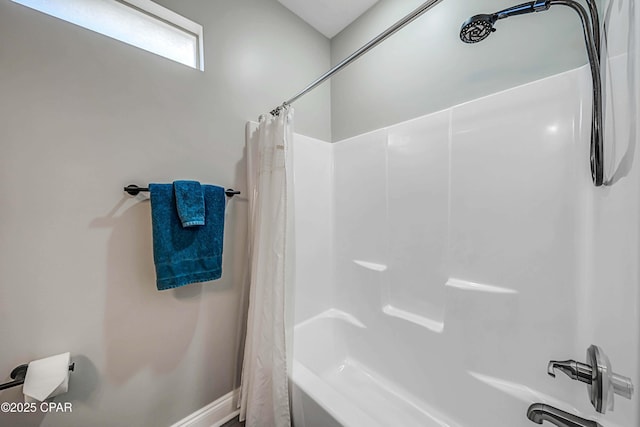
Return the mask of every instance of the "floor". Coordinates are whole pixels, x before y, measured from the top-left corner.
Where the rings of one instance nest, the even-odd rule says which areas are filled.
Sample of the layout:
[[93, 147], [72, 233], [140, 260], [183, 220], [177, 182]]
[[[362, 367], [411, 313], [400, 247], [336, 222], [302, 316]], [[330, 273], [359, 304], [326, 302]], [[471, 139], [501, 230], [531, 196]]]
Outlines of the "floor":
[[238, 417], [236, 417], [225, 424], [221, 427], [244, 427], [245, 423], [244, 422], [240, 423], [238, 419]]

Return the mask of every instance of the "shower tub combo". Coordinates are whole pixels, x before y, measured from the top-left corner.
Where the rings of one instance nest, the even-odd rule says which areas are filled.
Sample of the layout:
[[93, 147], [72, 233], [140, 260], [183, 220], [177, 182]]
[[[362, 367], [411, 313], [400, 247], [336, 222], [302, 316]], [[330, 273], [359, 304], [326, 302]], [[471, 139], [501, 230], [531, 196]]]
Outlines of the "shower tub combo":
[[[598, 16], [573, 1], [534, 1], [491, 15], [476, 15], [464, 24], [460, 36], [468, 43], [485, 39], [500, 18], [545, 10], [556, 3], [573, 7], [581, 16], [590, 65], [446, 109], [442, 111], [332, 144], [299, 135], [295, 135], [296, 263], [294, 351], [291, 376], [293, 416], [295, 427], [446, 427], [523, 427], [547, 421], [560, 426], [627, 427], [640, 425], [640, 405], [631, 385], [639, 382], [639, 344], [640, 177], [637, 166], [639, 159], [637, 122], [638, 76], [633, 36], [637, 12], [624, 0], [606, 12], [610, 55], [603, 60], [606, 80], [600, 87]], [[304, 93], [331, 76], [330, 72], [306, 89]]]
[[[633, 172], [633, 185], [609, 188], [605, 198], [591, 182], [588, 162], [590, 127], [588, 103], [589, 70], [585, 67], [335, 144], [330, 144], [296, 135], [295, 154], [297, 258], [296, 311], [293, 371], [293, 414], [296, 427], [528, 426], [527, 409], [539, 402], [611, 427], [639, 426], [638, 402], [617, 398], [615, 411], [599, 415], [590, 403], [587, 385], [560, 375], [553, 379], [547, 372], [550, 360], [572, 359], [586, 364], [585, 350], [595, 343], [609, 353], [614, 370], [638, 380], [637, 281], [638, 235], [618, 229], [619, 219], [630, 225], [638, 209], [616, 209], [638, 198], [637, 171]], [[611, 257], [610, 249], [623, 252]]]
[[[549, 361], [571, 359], [588, 365], [585, 351], [594, 343], [608, 353], [614, 370], [638, 382], [638, 205], [640, 176], [636, 167], [626, 180], [603, 191], [592, 184], [589, 161], [591, 130], [591, 74], [587, 66], [333, 144], [297, 135], [295, 145], [297, 268], [293, 373], [293, 414], [296, 427], [375, 426], [525, 427], [547, 418], [550, 406], [574, 415], [586, 426], [627, 427], [640, 425], [637, 395], [630, 401], [616, 396], [615, 410], [600, 414], [592, 406], [587, 385], [559, 374], [555, 379], [548, 374]], [[633, 96], [623, 78], [611, 83], [621, 105]], [[629, 57], [622, 55], [611, 60], [611, 75], [626, 73]], [[617, 120], [617, 137], [629, 141], [629, 120]]]

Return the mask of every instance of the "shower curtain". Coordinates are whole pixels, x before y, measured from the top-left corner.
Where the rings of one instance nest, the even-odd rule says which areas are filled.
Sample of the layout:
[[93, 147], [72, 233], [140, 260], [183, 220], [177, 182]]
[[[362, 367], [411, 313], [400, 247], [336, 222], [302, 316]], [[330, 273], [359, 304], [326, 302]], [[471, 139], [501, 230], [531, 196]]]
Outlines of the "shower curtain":
[[287, 427], [291, 426], [288, 374], [291, 364], [292, 310], [291, 306], [294, 276], [293, 175], [292, 169], [293, 109], [289, 107], [283, 109], [277, 117], [261, 116], [256, 138], [247, 138], [247, 157], [249, 208], [249, 244], [250, 290], [249, 308], [241, 383], [240, 420], [246, 420], [246, 427]]

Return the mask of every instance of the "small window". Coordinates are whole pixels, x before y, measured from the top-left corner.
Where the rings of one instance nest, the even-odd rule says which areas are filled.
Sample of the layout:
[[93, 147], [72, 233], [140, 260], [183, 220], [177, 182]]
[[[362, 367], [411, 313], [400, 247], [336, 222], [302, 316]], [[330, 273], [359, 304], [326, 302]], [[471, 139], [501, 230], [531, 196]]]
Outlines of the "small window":
[[149, 0], [12, 0], [15, 2], [126, 43], [200, 70], [204, 70], [202, 40], [203, 30], [202, 26], [179, 15]]

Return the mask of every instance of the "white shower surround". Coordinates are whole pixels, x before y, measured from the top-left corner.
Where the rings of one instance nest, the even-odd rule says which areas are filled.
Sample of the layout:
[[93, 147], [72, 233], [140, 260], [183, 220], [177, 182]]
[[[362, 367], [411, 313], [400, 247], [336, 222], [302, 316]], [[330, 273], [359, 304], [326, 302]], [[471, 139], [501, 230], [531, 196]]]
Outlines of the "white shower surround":
[[527, 406], [540, 401], [600, 422], [606, 427], [640, 426], [638, 393], [631, 402], [617, 397], [615, 411], [599, 417], [589, 403], [585, 386], [561, 377], [552, 380], [545, 372], [549, 359], [583, 359], [589, 344], [601, 345], [610, 356], [614, 371], [631, 377], [639, 387], [638, 356], [640, 330], [638, 280], [640, 243], [638, 222], [640, 194], [636, 124], [637, 98], [627, 83], [638, 77], [630, 54], [611, 60], [609, 91], [608, 154], [618, 162], [625, 152], [636, 156], [630, 174], [610, 188], [593, 188], [588, 162], [591, 108], [590, 74], [587, 66], [332, 145], [298, 135], [295, 143], [297, 268], [293, 411], [295, 427], [415, 426], [516, 427], [533, 425], [526, 417]]

